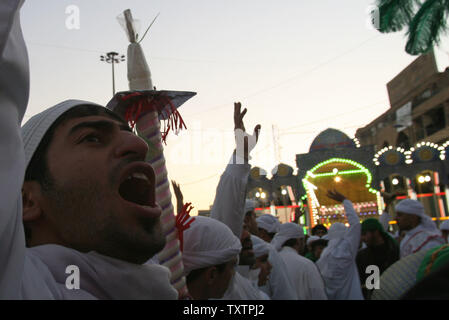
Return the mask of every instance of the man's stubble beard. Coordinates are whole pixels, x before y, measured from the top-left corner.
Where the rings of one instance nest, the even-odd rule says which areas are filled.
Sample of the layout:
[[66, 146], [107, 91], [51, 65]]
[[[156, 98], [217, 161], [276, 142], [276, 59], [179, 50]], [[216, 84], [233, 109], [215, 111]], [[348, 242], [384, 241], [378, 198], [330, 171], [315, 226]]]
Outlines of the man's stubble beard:
[[51, 199], [52, 210], [55, 214], [54, 220], [57, 221], [57, 233], [63, 241], [62, 245], [84, 252], [95, 251], [101, 254], [136, 264], [142, 264], [164, 248], [166, 241], [159, 218], [153, 220], [138, 218], [140, 228], [129, 229], [120, 222], [120, 216], [128, 213], [121, 213], [108, 206], [110, 201], [102, 191], [108, 188], [91, 179], [85, 179], [69, 185], [59, 186], [54, 183], [44, 193]]

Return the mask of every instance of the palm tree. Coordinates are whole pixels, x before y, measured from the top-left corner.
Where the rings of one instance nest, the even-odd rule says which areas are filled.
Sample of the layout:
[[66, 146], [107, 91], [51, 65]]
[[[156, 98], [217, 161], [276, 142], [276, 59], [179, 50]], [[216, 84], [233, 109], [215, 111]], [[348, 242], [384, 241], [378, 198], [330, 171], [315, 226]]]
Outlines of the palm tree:
[[447, 16], [449, 12], [449, 0], [377, 0], [378, 16], [379, 21], [378, 30], [383, 33], [396, 32], [401, 30], [408, 25], [408, 30], [406, 34], [408, 38], [405, 50], [412, 55], [419, 55], [427, 52], [440, 43], [440, 35], [447, 30]]

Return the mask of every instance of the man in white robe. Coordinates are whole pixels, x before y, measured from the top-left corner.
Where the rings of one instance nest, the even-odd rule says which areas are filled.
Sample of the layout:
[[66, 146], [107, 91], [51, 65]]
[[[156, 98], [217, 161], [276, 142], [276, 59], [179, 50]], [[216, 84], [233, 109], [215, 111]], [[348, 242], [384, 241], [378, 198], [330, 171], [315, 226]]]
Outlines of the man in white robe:
[[253, 245], [254, 254], [256, 259], [256, 263], [251, 267], [252, 277], [250, 279], [257, 288], [261, 288], [266, 286], [268, 280], [272, 270], [272, 266], [268, 259], [270, 248], [269, 244], [257, 236], [251, 235], [251, 238]]
[[293, 284], [288, 276], [287, 268], [282, 258], [277, 250], [270, 243], [281, 225], [278, 219], [270, 214], [265, 214], [254, 219], [255, 215], [255, 201], [247, 199], [245, 202], [245, 215], [244, 224], [254, 236], [259, 236], [267, 242], [269, 250], [269, 255], [268, 260], [272, 267], [271, 273], [267, 284], [261, 288], [272, 300], [296, 300], [297, 298], [296, 291]]
[[297, 299], [302, 300], [327, 300], [323, 280], [317, 268], [313, 262], [298, 253], [303, 250], [305, 237], [303, 230], [300, 226], [294, 223], [285, 223], [280, 226], [279, 231], [273, 239], [272, 243], [277, 250], [280, 251], [280, 255], [284, 262], [287, 268], [288, 275], [296, 290]]
[[207, 217], [197, 216], [191, 224], [183, 233], [183, 249], [182, 256], [187, 285], [190, 294], [195, 300], [216, 299], [221, 299], [228, 288], [234, 273], [241, 247], [240, 239], [236, 237], [228, 227], [219, 221]]
[[423, 206], [419, 201], [411, 199], [404, 199], [397, 204], [395, 208], [397, 222], [400, 230], [405, 231], [405, 235], [400, 244], [400, 257], [402, 258], [410, 254], [416, 253], [421, 250], [426, 250], [441, 245], [445, 243], [436, 225], [426, 213]]
[[275, 235], [279, 230], [281, 224], [277, 218], [270, 214], [264, 214], [256, 218], [256, 220], [258, 229], [258, 233], [259, 237], [270, 243]]
[[363, 297], [356, 262], [356, 258], [360, 244], [361, 232], [361, 224], [351, 202], [338, 192], [334, 191], [328, 191], [328, 197], [338, 202], [343, 204], [349, 225], [348, 229], [343, 223], [334, 223], [329, 229], [327, 236], [329, 242], [316, 263], [324, 280], [327, 295], [330, 300], [363, 300]]
[[236, 237], [240, 238], [242, 245], [242, 250], [239, 259], [239, 265], [228, 289], [223, 298], [225, 300], [264, 300], [268, 298], [262, 291], [254, 287], [249, 279], [244, 276], [249, 276], [249, 270], [255, 259], [249, 232], [243, 228], [246, 187], [250, 169], [248, 162], [250, 158], [250, 152], [255, 147], [259, 133], [260, 128], [259, 124], [255, 127], [253, 135], [246, 134], [243, 122], [243, 118], [246, 113], [246, 108], [241, 112], [241, 103], [234, 103], [234, 118], [236, 142], [236, 148], [230, 161], [220, 179], [216, 190], [216, 194], [211, 211], [211, 218], [218, 220], [228, 226]]
[[[234, 118], [237, 145], [233, 157], [220, 178], [216, 191], [216, 195], [214, 201], [211, 211], [211, 217], [225, 223], [233, 232], [237, 236], [243, 241], [247, 242], [248, 232], [257, 232], [257, 225], [254, 212], [255, 205], [254, 201], [246, 201], [245, 198], [248, 178], [251, 166], [248, 163], [250, 152], [255, 147], [260, 128], [260, 126], [255, 126], [254, 133], [251, 137], [244, 131], [243, 117], [246, 112], [246, 108], [242, 113], [240, 103], [235, 103]], [[273, 266], [267, 287], [263, 287], [265, 293], [258, 289], [248, 288], [247, 285], [251, 283], [248, 279], [251, 264], [241, 265], [244, 259], [240, 259], [240, 264], [237, 269], [237, 272], [228, 291], [225, 295], [224, 299], [266, 299], [267, 294], [273, 299], [285, 300], [290, 299], [296, 299], [295, 291], [285, 275], [285, 267], [279, 257], [274, 257], [270, 254], [269, 261]], [[247, 154], [241, 154], [237, 151], [245, 149], [238, 145], [242, 143], [241, 136], [243, 131], [244, 136], [248, 136], [248, 148]], [[242, 254], [251, 254], [250, 248], [244, 249], [248, 246], [242, 243], [243, 250]], [[274, 251], [271, 247], [270, 252]], [[247, 223], [244, 223], [245, 218]]]
[[[143, 162], [148, 147], [144, 141], [133, 134], [125, 121], [105, 108], [89, 102], [73, 100], [66, 101], [34, 116], [20, 129], [20, 124], [25, 113], [29, 94], [29, 77], [27, 52], [20, 26], [20, 11], [23, 1], [13, 0], [1, 0], [0, 8], [0, 203], [0, 299], [177, 299], [178, 293], [170, 284], [170, 272], [167, 268], [156, 265], [141, 265], [164, 246], [165, 238], [159, 228], [160, 208], [154, 204], [154, 171]], [[153, 199], [148, 199], [148, 206], [127, 203], [118, 195], [122, 180], [116, 174], [133, 174], [138, 172], [143, 184]], [[84, 116], [68, 118], [54, 126], [59, 117], [75, 110]], [[36, 170], [36, 163], [42, 163], [46, 170]], [[53, 125], [53, 137], [47, 132]], [[47, 151], [41, 150], [46, 139]], [[28, 231], [25, 240], [24, 223]]]

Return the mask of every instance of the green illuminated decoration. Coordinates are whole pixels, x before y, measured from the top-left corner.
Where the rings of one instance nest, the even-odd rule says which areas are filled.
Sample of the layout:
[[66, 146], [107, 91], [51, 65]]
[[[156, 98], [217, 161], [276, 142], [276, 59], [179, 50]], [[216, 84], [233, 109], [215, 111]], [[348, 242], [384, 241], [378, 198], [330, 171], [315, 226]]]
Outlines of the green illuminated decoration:
[[[365, 186], [368, 190], [368, 192], [376, 195], [376, 200], [379, 212], [381, 215], [381, 197], [379, 191], [371, 187], [371, 183], [373, 179], [371, 172], [361, 164], [352, 160], [341, 158], [332, 158], [315, 165], [312, 169], [308, 171], [302, 182], [306, 193], [302, 198], [304, 200], [306, 198], [310, 199], [311, 211], [312, 225], [316, 225], [318, 220], [318, 208], [321, 206], [318, 201], [315, 191], [317, 188], [312, 182], [308, 180], [309, 178], [314, 179], [323, 177], [340, 176], [345, 175], [364, 174], [367, 179]], [[340, 171], [334, 168], [331, 172], [315, 173], [317, 170], [331, 163], [341, 163], [350, 165], [355, 167], [358, 169]], [[334, 205], [335, 209], [342, 209], [342, 205]]]
[[[347, 159], [341, 158], [332, 158], [318, 164], [308, 171], [304, 179], [305, 180], [310, 177], [315, 178], [317, 177], [334, 176], [345, 174], [358, 174], [362, 173], [366, 174], [367, 178], [367, 188], [371, 185], [372, 180], [372, 176], [369, 170], [359, 163], [355, 161]], [[350, 170], [334, 172], [324, 173], [319, 173], [315, 174], [314, 172], [318, 169], [326, 165], [331, 163], [335, 163], [335, 162], [348, 164], [359, 168], [359, 170]]]

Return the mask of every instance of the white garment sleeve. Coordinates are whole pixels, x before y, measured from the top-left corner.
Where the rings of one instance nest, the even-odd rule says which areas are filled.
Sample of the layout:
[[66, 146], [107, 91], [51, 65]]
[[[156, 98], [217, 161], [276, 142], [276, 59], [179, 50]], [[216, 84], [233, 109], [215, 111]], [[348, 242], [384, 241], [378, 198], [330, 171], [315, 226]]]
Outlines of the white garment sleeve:
[[216, 194], [212, 209], [211, 210], [211, 218], [221, 221], [229, 227], [236, 236], [240, 239], [243, 226], [246, 189], [250, 168], [250, 164], [235, 164], [229, 163], [221, 176], [216, 190]]
[[297, 297], [295, 289], [288, 276], [288, 271], [284, 261], [277, 251], [274, 247], [270, 245], [270, 248], [268, 260], [272, 265], [272, 269], [270, 274], [268, 283], [270, 289], [271, 299], [276, 300], [297, 300]]
[[309, 296], [311, 300], [328, 300], [328, 299], [325, 288], [324, 282], [318, 269], [315, 265], [311, 265], [308, 271], [307, 276], [307, 284], [308, 288]]
[[351, 254], [355, 257], [358, 251], [360, 245], [361, 231], [361, 225], [358, 216], [354, 209], [351, 201], [344, 199], [343, 203], [348, 222], [350, 226], [347, 232], [344, 237], [345, 240], [347, 240], [350, 246]]
[[29, 80], [28, 57], [20, 25], [20, 8], [24, 1], [16, 0], [1, 0], [0, 5], [0, 299], [19, 299], [25, 255], [25, 240], [22, 221], [22, 211], [21, 190], [24, 177], [25, 165], [25, 159], [20, 128], [20, 124], [25, 112], [29, 94]]

